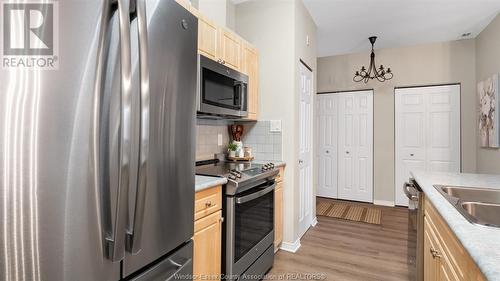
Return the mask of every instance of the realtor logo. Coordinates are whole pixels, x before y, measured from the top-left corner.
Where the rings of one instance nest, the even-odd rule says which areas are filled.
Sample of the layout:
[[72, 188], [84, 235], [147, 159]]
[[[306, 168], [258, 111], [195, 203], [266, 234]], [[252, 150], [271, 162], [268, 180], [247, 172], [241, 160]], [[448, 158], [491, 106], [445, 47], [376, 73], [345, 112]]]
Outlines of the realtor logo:
[[28, 2], [16, 3], [10, 2], [2, 4], [2, 27], [3, 33], [2, 56], [2, 66], [5, 68], [20, 67], [50, 69], [55, 69], [58, 67], [57, 46], [58, 41], [57, 16], [58, 9], [56, 2]]

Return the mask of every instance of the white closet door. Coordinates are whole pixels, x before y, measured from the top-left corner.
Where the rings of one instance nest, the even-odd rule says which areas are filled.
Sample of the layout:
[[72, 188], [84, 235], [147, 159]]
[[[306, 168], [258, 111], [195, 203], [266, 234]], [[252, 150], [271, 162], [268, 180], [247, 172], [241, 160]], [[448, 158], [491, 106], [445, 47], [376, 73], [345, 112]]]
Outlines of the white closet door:
[[460, 85], [455, 85], [396, 89], [395, 94], [395, 130], [396, 165], [395, 174], [395, 205], [408, 206], [408, 200], [403, 191], [403, 184], [410, 176], [410, 170], [419, 170], [449, 172], [460, 172]]
[[397, 88], [395, 97], [396, 113], [395, 123], [396, 161], [396, 169], [395, 173], [396, 177], [396, 189], [401, 189], [396, 193], [395, 204], [406, 206], [408, 205], [408, 199], [403, 192], [403, 183], [409, 180], [410, 170], [418, 170], [425, 169], [426, 149], [425, 128], [426, 124], [426, 120], [425, 116], [426, 112], [425, 97], [421, 92], [414, 91], [403, 94], [402, 95]]
[[313, 87], [312, 82], [312, 72], [299, 62], [300, 68], [299, 87], [300, 85], [299, 122], [300, 126], [299, 131], [299, 163], [298, 167], [299, 175], [299, 236], [301, 237], [308, 230], [311, 225], [313, 216], [312, 212], [313, 196], [312, 187], [313, 189], [312, 164], [312, 129], [313, 125], [312, 96]]
[[318, 160], [318, 182], [317, 195], [322, 197], [337, 198], [337, 126], [337, 99], [335, 95], [331, 94], [327, 95], [319, 95], [317, 99], [317, 115], [318, 145], [317, 154]]
[[349, 200], [353, 200], [367, 202], [373, 202], [373, 99], [373, 95], [372, 91], [359, 91], [339, 94], [338, 110], [339, 114], [338, 131], [338, 198]]

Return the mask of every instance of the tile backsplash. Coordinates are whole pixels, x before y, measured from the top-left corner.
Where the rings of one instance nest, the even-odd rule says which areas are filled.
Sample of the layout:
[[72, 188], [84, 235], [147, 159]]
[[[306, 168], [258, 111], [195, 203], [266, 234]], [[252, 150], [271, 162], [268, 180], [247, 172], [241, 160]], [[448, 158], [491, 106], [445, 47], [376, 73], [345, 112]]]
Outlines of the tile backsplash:
[[255, 160], [268, 161], [282, 161], [282, 132], [271, 132], [270, 127], [271, 121], [259, 121], [254, 123], [244, 123], [244, 132], [242, 140], [244, 146], [248, 146], [252, 148], [253, 155]]
[[[211, 159], [215, 158], [213, 154], [225, 152], [230, 139], [228, 128], [228, 123], [223, 121], [197, 119], [196, 148], [196, 161]], [[218, 145], [218, 134], [222, 135], [222, 145]]]
[[[242, 139], [243, 145], [252, 148], [252, 152], [255, 160], [266, 161], [282, 161], [282, 132], [270, 132], [271, 121], [259, 121], [257, 122], [240, 122], [244, 127], [244, 131]], [[225, 153], [227, 150], [227, 146], [231, 139], [229, 132], [228, 126], [234, 123], [227, 121], [197, 119], [196, 161], [213, 159], [215, 153]], [[218, 137], [219, 133], [222, 137], [222, 145], [218, 145]]]

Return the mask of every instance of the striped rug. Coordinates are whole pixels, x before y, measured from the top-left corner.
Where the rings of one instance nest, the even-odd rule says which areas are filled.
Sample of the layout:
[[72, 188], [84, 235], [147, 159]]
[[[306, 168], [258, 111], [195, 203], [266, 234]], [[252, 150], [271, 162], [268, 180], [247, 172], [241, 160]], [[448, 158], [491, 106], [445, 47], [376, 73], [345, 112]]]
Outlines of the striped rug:
[[341, 202], [332, 202], [318, 201], [316, 205], [316, 211], [317, 215], [331, 217], [348, 220], [380, 225], [381, 221], [382, 212], [380, 209], [360, 206], [358, 205]]

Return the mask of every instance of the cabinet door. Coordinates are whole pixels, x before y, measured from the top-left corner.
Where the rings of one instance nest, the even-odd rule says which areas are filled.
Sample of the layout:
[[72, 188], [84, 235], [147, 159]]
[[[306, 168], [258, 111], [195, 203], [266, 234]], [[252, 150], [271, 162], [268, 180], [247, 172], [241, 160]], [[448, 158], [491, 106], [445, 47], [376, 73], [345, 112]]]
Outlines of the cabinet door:
[[432, 234], [426, 229], [424, 232], [424, 281], [438, 281], [439, 274], [438, 273], [439, 261], [433, 256], [432, 251], [436, 248], [432, 241]]
[[283, 182], [278, 182], [275, 191], [275, 237], [274, 241], [275, 251], [279, 248], [280, 243], [282, 242], [283, 236]]
[[198, 52], [203, 55], [213, 60], [217, 60], [218, 52], [218, 29], [215, 23], [198, 13]]
[[242, 59], [241, 62], [241, 71], [248, 75], [248, 111], [248, 115], [247, 119], [252, 120], [257, 120], [258, 111], [259, 105], [259, 79], [258, 62], [259, 58], [257, 50], [251, 46], [247, 44], [243, 44], [241, 55]]
[[222, 61], [223, 64], [234, 69], [239, 70], [241, 69], [241, 40], [239, 37], [223, 28], [219, 27], [219, 49], [218, 56]]
[[196, 221], [194, 228], [195, 232], [193, 238], [194, 243], [193, 264], [193, 273], [197, 280], [214, 280], [218, 279], [210, 276], [219, 276], [221, 271], [221, 211], [217, 212]]

